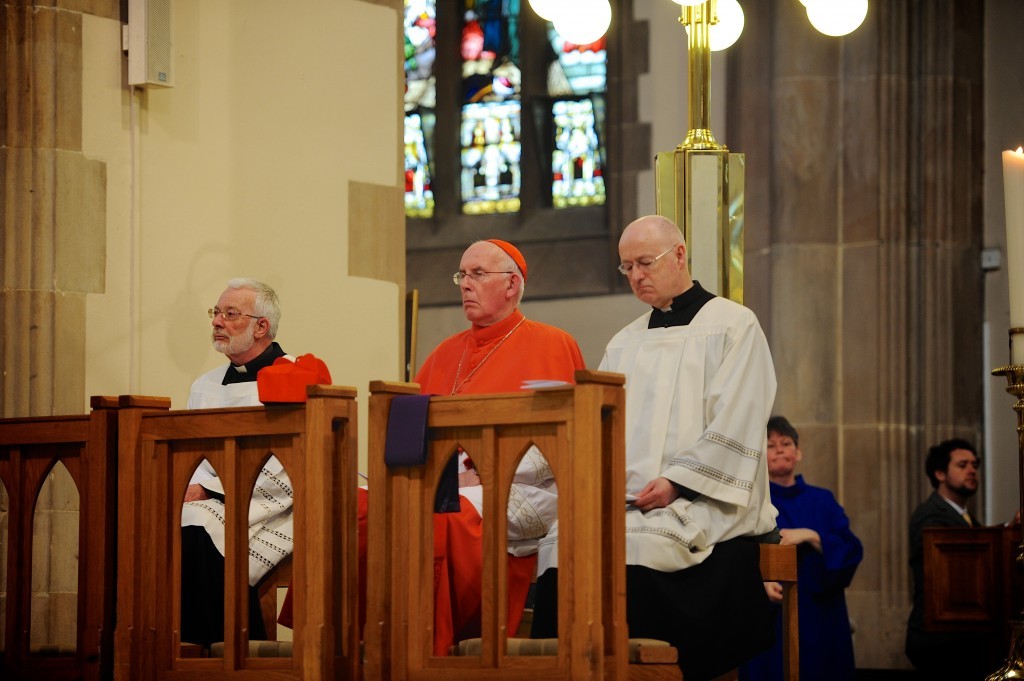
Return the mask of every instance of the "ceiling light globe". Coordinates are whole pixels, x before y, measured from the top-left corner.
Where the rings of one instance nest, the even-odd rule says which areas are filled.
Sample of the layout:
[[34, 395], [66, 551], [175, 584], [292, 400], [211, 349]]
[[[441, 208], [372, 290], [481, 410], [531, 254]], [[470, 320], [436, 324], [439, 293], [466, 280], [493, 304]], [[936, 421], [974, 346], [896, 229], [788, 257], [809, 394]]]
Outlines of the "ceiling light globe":
[[[719, 22], [709, 27], [709, 47], [711, 51], [719, 51], [724, 50], [733, 45], [742, 33], [745, 23], [744, 13], [737, 0], [718, 0], [716, 9]], [[689, 34], [689, 26], [685, 26], [685, 30]]]
[[866, 16], [868, 5], [868, 0], [808, 0], [807, 5], [807, 13], [810, 23], [820, 32], [826, 35], [837, 37], [849, 34], [860, 26]]
[[559, 11], [563, 9], [565, 3], [560, 0], [529, 0], [529, 4], [533, 10], [539, 17], [548, 21], [553, 21], [559, 15]]
[[743, 31], [745, 20], [743, 11], [737, 0], [719, 0], [717, 7], [718, 23], [710, 27], [709, 32], [710, 50], [719, 51], [726, 49], [735, 43]]
[[611, 22], [611, 7], [608, 0], [562, 0], [563, 8], [552, 22], [557, 32], [564, 40], [577, 45], [587, 45], [599, 40], [606, 32]]

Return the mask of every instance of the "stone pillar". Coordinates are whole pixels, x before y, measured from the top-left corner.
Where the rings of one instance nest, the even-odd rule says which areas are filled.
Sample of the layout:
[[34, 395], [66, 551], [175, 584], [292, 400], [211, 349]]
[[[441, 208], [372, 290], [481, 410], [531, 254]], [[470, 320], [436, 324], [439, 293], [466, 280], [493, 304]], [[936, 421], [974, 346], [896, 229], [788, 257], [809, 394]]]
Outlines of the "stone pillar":
[[846, 597], [856, 626], [855, 643], [858, 667], [907, 668], [902, 644], [911, 595], [906, 546], [908, 515], [930, 490], [922, 468], [926, 448], [953, 434], [979, 442], [982, 422], [982, 274], [979, 264], [982, 229], [981, 7], [969, 0], [872, 2], [865, 23], [852, 35], [840, 39], [819, 35], [809, 24], [802, 6], [792, 0], [746, 3], [747, 27], [729, 57], [728, 145], [747, 153], [747, 298], [768, 333], [779, 378], [775, 412], [787, 415], [800, 432], [807, 481], [835, 491], [865, 547], [865, 558]]
[[15, 0], [0, 5], [0, 29], [3, 35], [0, 104], [0, 217], [3, 227], [0, 302], [2, 325], [0, 344], [0, 415], [7, 417], [81, 412], [85, 404], [85, 295], [103, 290], [106, 245], [105, 202], [105, 164], [82, 155], [82, 11], [117, 19], [120, 6], [113, 0], [30, 2]]
[[[106, 245], [106, 187], [105, 164], [82, 155], [82, 12], [114, 19], [120, 17], [117, 0], [72, 0], [41, 2], [11, 0], [0, 4], [0, 186], [0, 417], [81, 413], [85, 407], [85, 294], [103, 291]], [[76, 560], [69, 560], [66, 551], [49, 555], [50, 545], [77, 546], [78, 492], [63, 466], [64, 475], [37, 500], [34, 539], [32, 627], [32, 642], [41, 648], [74, 649], [77, 612], [77, 548], [71, 548]], [[0, 492], [0, 558], [7, 562], [7, 491]], [[6, 570], [0, 568], [0, 606], [6, 605]]]

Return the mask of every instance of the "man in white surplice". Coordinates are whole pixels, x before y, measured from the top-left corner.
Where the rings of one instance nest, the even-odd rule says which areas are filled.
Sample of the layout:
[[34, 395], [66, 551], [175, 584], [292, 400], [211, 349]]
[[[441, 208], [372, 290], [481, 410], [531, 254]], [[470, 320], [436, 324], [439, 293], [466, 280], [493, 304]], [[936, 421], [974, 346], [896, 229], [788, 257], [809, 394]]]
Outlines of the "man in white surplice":
[[[256, 380], [257, 372], [286, 354], [274, 340], [281, 315], [277, 294], [267, 285], [254, 279], [231, 279], [214, 308], [210, 309], [213, 347], [230, 359], [228, 366], [221, 366], [199, 377], [192, 385], [187, 409], [223, 408], [260, 405]], [[223, 619], [224, 491], [214, 468], [205, 459], [196, 470], [186, 492], [182, 513], [183, 540], [182, 641], [207, 644], [222, 639]], [[291, 483], [279, 460], [271, 454], [256, 481], [249, 511], [249, 585], [253, 588], [266, 573], [292, 552], [293, 528]], [[250, 589], [250, 639], [262, 630], [254, 589]], [[209, 540], [194, 533], [201, 527]], [[211, 544], [219, 555], [213, 555]]]
[[[600, 369], [626, 374], [627, 537], [627, 607], [630, 636], [660, 638], [677, 646], [685, 679], [715, 678], [771, 645], [773, 636], [767, 599], [760, 579], [757, 541], [770, 540], [777, 534], [764, 457], [766, 425], [773, 406], [776, 384], [769, 347], [755, 316], [747, 308], [707, 292], [689, 276], [684, 242], [677, 226], [665, 217], [647, 216], [628, 225], [619, 240], [620, 272], [627, 276], [634, 294], [653, 308], [620, 331], [608, 344]], [[548, 636], [557, 630], [557, 615], [552, 616], [557, 597], [557, 529], [541, 542], [535, 636]]]

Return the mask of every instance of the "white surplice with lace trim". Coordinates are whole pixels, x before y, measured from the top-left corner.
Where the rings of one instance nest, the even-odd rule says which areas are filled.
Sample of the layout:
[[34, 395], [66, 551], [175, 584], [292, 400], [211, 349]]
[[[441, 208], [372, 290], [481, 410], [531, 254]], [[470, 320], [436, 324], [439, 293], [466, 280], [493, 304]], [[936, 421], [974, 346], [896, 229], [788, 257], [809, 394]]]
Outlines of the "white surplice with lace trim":
[[[255, 586], [265, 574], [293, 551], [293, 492], [290, 480], [280, 461], [271, 454], [257, 478], [250, 503], [248, 523], [249, 545], [249, 584]], [[193, 383], [187, 408], [194, 409], [260, 406], [256, 381], [220, 385], [228, 366], [224, 365], [205, 374]], [[206, 530], [221, 555], [225, 553], [224, 504], [215, 498], [183, 504], [181, 526], [201, 526]], [[204, 459], [190, 482], [201, 484], [206, 489], [223, 495], [224, 491], [220, 481], [211, 465]]]
[[[599, 370], [626, 374], [626, 495], [636, 495], [654, 478], [663, 477], [700, 494], [692, 501], [679, 497], [666, 507], [645, 513], [626, 506], [626, 562], [670, 573], [703, 562], [717, 542], [740, 536], [762, 534], [774, 530], [777, 512], [771, 504], [765, 459], [766, 425], [774, 403], [776, 380], [768, 344], [754, 314], [746, 308], [724, 298], [715, 298], [705, 304], [689, 325], [648, 329], [649, 312], [625, 327], [609, 342]], [[557, 524], [539, 544], [539, 573], [557, 565]]]

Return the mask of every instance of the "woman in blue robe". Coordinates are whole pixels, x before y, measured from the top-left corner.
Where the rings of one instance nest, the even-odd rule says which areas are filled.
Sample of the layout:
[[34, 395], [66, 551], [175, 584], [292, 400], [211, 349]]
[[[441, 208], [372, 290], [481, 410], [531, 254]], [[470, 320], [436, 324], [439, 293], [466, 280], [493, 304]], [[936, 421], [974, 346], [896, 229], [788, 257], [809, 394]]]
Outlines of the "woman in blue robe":
[[[766, 453], [772, 504], [780, 511], [777, 521], [782, 537], [781, 544], [796, 544], [798, 552], [798, 618], [800, 649], [800, 678], [809, 680], [852, 681], [855, 671], [851, 626], [844, 595], [863, 556], [863, 545], [852, 532], [845, 512], [829, 490], [807, 484], [794, 470], [803, 456], [798, 445], [798, 433], [784, 416], [773, 416], [768, 423], [768, 445]], [[741, 669], [740, 680], [745, 681], [782, 680], [781, 608], [776, 607], [776, 643], [774, 647], [745, 664]], [[766, 582], [769, 597], [776, 603], [781, 602], [781, 585]]]

